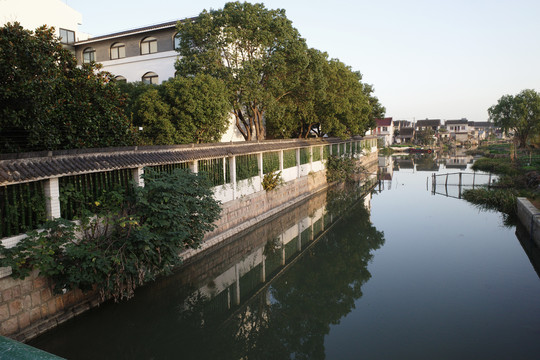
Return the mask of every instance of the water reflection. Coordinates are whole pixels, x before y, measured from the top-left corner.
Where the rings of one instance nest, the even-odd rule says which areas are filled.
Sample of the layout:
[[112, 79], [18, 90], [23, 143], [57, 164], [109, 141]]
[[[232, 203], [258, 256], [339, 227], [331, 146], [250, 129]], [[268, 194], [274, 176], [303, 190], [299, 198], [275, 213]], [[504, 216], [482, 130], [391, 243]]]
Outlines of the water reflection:
[[391, 190], [394, 172], [406, 172], [412, 170], [412, 172], [426, 172], [426, 189], [431, 191], [433, 195], [443, 195], [447, 197], [452, 197], [460, 199], [464, 190], [482, 186], [489, 186], [497, 177], [480, 171], [475, 172], [471, 170], [471, 166], [474, 161], [473, 157], [464, 153], [442, 154], [435, 152], [430, 154], [424, 154], [418, 153], [406, 155], [380, 156], [378, 161], [379, 167], [379, 181], [378, 188], [379, 192], [385, 190]]
[[194, 259], [172, 276], [140, 289], [133, 300], [122, 304], [108, 303], [83, 315], [32, 341], [31, 345], [67, 358], [82, 359], [110, 358], [119, 359], [220, 358], [288, 358], [293, 354], [301, 358], [324, 358], [324, 337], [329, 331], [329, 327], [354, 308], [354, 301], [362, 296], [361, 286], [370, 278], [367, 265], [372, 256], [370, 252], [384, 244], [384, 235], [372, 226], [369, 217], [370, 195], [363, 197], [371, 185], [354, 185], [329, 190], [247, 234], [228, 241], [216, 250]]

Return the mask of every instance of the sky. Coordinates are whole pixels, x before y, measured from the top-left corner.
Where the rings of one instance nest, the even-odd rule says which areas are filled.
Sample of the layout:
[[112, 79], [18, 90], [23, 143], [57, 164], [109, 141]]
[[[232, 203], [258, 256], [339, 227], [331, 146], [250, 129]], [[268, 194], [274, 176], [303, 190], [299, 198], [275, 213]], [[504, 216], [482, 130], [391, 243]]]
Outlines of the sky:
[[[287, 15], [309, 46], [328, 53], [330, 58], [336, 58], [363, 74], [363, 81], [374, 86], [375, 94], [386, 109], [386, 116], [399, 120], [414, 121], [428, 118], [447, 120], [466, 118], [471, 121], [488, 121], [487, 109], [496, 103], [501, 96], [509, 94], [514, 95], [525, 89], [540, 90], [540, 1], [536, 0], [354, 0], [269, 0], [263, 2], [268, 9], [285, 9]], [[168, 21], [197, 16], [203, 9], [221, 9], [227, 1], [199, 0], [132, 0], [128, 1], [82, 0], [61, 0], [83, 14], [83, 24], [78, 30], [96, 36]]]

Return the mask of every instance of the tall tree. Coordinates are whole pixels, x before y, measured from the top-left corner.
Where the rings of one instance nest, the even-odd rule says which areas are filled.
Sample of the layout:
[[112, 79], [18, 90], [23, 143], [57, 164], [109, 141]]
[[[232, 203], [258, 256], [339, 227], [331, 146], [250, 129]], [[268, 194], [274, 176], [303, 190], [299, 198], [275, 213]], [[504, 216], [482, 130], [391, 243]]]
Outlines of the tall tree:
[[364, 85], [361, 81], [363, 76], [358, 72], [353, 72], [349, 66], [336, 59], [331, 59], [328, 63], [327, 72], [326, 76], [329, 84], [326, 99], [320, 104], [319, 111], [321, 114], [321, 119], [319, 131], [326, 134], [342, 137], [357, 135], [363, 135], [366, 131], [372, 127], [372, 107], [364, 90]]
[[327, 54], [311, 48], [307, 50], [308, 64], [299, 74], [297, 86], [279, 101], [272, 103], [267, 112], [266, 120], [268, 135], [273, 138], [282, 138], [299, 137], [306, 138], [311, 132], [312, 128], [321, 122], [321, 103], [325, 101], [328, 89], [328, 82], [325, 75], [325, 69], [327, 65]]
[[145, 92], [135, 99], [133, 106], [133, 118], [135, 125], [139, 126], [142, 130], [140, 137], [142, 145], [169, 145], [176, 144], [176, 137], [177, 139], [176, 129], [171, 121], [170, 106], [164, 102], [157, 88], [152, 86], [148, 88]]
[[499, 99], [497, 104], [492, 106], [487, 110], [491, 121], [493, 121], [495, 126], [500, 127], [506, 132], [513, 131], [521, 147], [527, 146], [527, 140], [530, 135], [540, 134], [540, 94], [534, 90], [530, 89], [526, 89], [515, 95], [504, 95]]
[[227, 99], [227, 91], [223, 81], [204, 74], [200, 74], [194, 77], [182, 78], [175, 78], [163, 83], [161, 87], [163, 98], [170, 108], [170, 119], [177, 132], [176, 139], [178, 143], [218, 142], [227, 129], [229, 121], [230, 108]]
[[263, 119], [267, 109], [289, 93], [297, 86], [299, 73], [308, 63], [305, 43], [282, 9], [274, 10], [266, 9], [263, 4], [233, 2], [225, 4], [224, 9], [204, 11], [193, 21], [187, 21], [178, 25], [180, 43], [179, 52], [181, 56], [176, 65], [179, 75], [188, 76], [203, 73], [223, 80], [229, 92], [229, 103], [234, 115], [237, 127], [246, 140], [264, 139], [266, 134]]
[[52, 28], [40, 27], [34, 32], [23, 29], [19, 23], [8, 24], [0, 28], [0, 152], [13, 152], [130, 145], [136, 142], [135, 134], [129, 120], [123, 115], [123, 98], [112, 77], [109, 73], [99, 71], [99, 65], [89, 64], [79, 67], [73, 55], [62, 47]]

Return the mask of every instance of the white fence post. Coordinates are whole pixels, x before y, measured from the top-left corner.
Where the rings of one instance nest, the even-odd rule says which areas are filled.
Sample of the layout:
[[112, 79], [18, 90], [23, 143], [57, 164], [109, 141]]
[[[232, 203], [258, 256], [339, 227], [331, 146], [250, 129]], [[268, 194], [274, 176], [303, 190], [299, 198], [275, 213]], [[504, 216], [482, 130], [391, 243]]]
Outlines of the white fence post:
[[237, 184], [236, 175], [236, 156], [233, 156], [228, 159], [230, 159], [229, 163], [230, 169], [230, 178], [233, 191], [233, 199], [236, 199], [237, 196], [236, 191]]
[[190, 171], [194, 173], [198, 173], [198, 160], [195, 160], [189, 163], [189, 167]]
[[143, 177], [144, 173], [144, 168], [140, 167], [139, 167], [132, 170], [132, 177], [135, 182], [136, 186], [143, 187], [144, 187], [144, 181]]
[[51, 178], [45, 181], [44, 189], [44, 193], [46, 200], [46, 204], [47, 218], [50, 219], [61, 218], [61, 213], [59, 197], [59, 178], [57, 177], [55, 178]]

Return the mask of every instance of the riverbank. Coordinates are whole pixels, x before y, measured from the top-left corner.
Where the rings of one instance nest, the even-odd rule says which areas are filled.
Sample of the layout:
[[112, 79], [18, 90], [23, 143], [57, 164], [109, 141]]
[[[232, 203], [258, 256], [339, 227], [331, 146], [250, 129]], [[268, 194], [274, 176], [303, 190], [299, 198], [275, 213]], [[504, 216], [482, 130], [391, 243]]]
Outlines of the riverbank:
[[530, 235], [530, 237], [539, 248], [540, 246], [540, 210], [527, 199], [528, 198], [518, 197], [517, 200], [517, 215], [520, 221], [524, 226], [527, 230]]
[[[300, 160], [300, 151], [296, 149], [297, 167], [285, 169], [285, 176], [290, 178], [284, 185], [270, 192], [262, 190], [257, 191], [260, 184], [260, 176], [243, 181], [251, 188], [257, 188], [249, 194], [238, 183], [222, 185], [217, 188], [215, 195], [223, 197], [222, 193], [230, 192], [234, 194], [229, 201], [224, 201], [221, 215], [216, 224], [216, 229], [207, 235], [203, 244], [199, 249], [186, 251], [181, 256], [186, 263], [191, 258], [260, 222], [316, 194], [327, 187], [325, 171], [321, 161], [313, 161], [303, 165]], [[0, 330], [2, 335], [21, 341], [27, 341], [88, 310], [103, 303], [96, 291], [84, 293], [79, 290], [58, 294], [52, 293], [53, 285], [49, 279], [41, 277], [35, 270], [29, 277], [23, 280], [17, 280], [6, 274], [0, 280]], [[370, 172], [376, 174], [377, 162], [377, 151], [372, 151], [358, 158], [362, 167], [376, 169]], [[196, 165], [189, 165], [196, 169]]]

